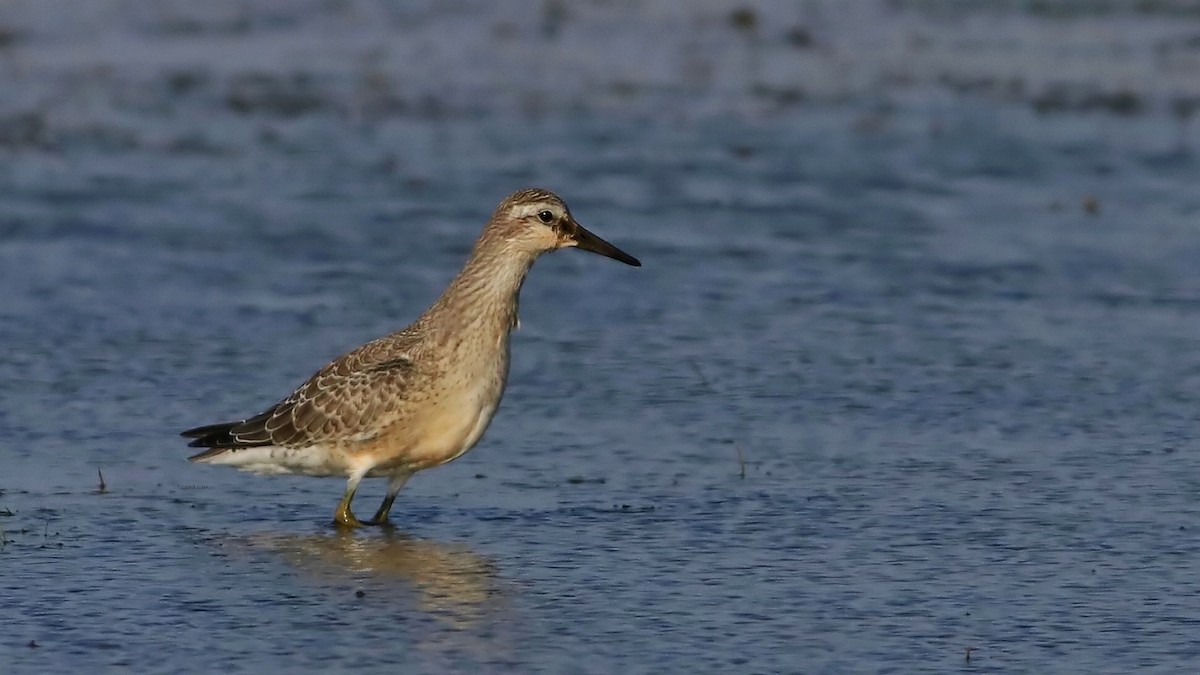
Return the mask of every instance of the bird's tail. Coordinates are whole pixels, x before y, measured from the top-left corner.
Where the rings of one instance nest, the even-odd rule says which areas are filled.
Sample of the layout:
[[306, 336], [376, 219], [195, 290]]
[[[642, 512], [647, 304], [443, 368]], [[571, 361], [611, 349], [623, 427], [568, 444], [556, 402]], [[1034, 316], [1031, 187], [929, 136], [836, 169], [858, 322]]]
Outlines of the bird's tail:
[[182, 437], [194, 439], [187, 446], [208, 449], [188, 458], [190, 461], [199, 462], [209, 461], [232, 450], [242, 448], [269, 445], [269, 441], [264, 442], [243, 440], [234, 435], [234, 429], [245, 424], [245, 420], [234, 421], [197, 427], [180, 432]]

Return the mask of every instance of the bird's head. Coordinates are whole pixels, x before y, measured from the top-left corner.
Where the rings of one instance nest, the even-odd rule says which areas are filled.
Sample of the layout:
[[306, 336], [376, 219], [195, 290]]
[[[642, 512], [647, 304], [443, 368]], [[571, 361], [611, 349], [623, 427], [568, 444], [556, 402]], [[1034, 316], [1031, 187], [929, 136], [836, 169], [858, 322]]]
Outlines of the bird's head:
[[546, 190], [533, 188], [519, 191], [509, 196], [500, 203], [492, 217], [489, 228], [494, 228], [507, 244], [534, 255], [561, 248], [572, 247], [606, 256], [633, 266], [641, 266], [640, 261], [586, 229], [575, 220], [566, 204], [555, 194]]

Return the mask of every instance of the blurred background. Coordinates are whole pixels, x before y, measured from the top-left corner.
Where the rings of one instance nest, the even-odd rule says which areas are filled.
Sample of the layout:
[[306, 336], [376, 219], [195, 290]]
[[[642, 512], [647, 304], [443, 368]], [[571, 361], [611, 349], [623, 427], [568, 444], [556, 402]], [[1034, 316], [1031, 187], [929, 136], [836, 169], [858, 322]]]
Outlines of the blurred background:
[[[534, 2], [3, 0], [0, 9], [0, 616], [0, 664], [5, 672], [376, 670], [427, 672], [870, 672], [889, 671], [1187, 672], [1199, 656], [1196, 431], [1200, 370], [1200, 2], [1185, 0], [812, 0], [793, 2], [553, 0]], [[258, 477], [188, 464], [179, 429], [255, 413], [283, 396], [331, 357], [411, 322], [451, 280], [489, 214], [505, 194], [533, 184], [559, 192], [583, 224], [644, 261], [639, 270], [569, 250], [545, 257], [525, 285], [508, 394], [486, 438], [469, 456], [412, 480], [395, 505], [399, 531], [338, 535], [326, 527], [341, 481]], [[382, 486], [366, 485], [359, 510], [373, 507]]]

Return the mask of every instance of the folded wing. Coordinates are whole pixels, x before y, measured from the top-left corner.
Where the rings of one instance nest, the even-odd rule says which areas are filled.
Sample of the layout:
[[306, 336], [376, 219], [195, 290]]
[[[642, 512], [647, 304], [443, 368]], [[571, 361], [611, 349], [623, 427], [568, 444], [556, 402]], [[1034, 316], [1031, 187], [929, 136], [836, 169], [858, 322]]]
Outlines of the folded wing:
[[402, 356], [364, 366], [347, 359], [340, 359], [326, 366], [285, 399], [259, 414], [245, 420], [202, 426], [184, 431], [181, 435], [193, 439], [188, 446], [209, 449], [188, 459], [199, 460], [234, 449], [270, 445], [297, 448], [332, 442], [352, 442], [369, 440], [385, 429], [393, 420], [397, 405], [409, 388], [415, 372], [414, 362], [409, 358]]

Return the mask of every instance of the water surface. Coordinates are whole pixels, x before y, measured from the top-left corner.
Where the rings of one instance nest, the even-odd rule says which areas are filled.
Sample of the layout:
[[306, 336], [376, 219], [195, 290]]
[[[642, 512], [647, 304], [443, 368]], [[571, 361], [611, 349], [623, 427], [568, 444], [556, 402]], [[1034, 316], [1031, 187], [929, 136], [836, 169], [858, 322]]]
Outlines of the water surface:
[[[118, 2], [8, 4], [0, 92], [0, 431], [0, 659], [4, 672], [375, 672], [1189, 672], [1198, 658], [1200, 467], [1194, 441], [1200, 373], [1200, 165], [1186, 114], [1200, 25], [1185, 2], [1139, 12], [1082, 12], [1073, 2], [980, 6], [970, 3], [760, 4], [749, 16], [712, 1], [681, 14], [669, 4], [547, 3], [531, 18], [504, 4], [264, 3], [159, 3], [149, 12]], [[255, 412], [283, 396], [329, 358], [408, 323], [442, 291], [499, 198], [530, 183], [562, 193], [581, 222], [644, 261], [639, 270], [570, 250], [541, 259], [525, 287], [508, 394], [483, 443], [458, 462], [414, 478], [396, 503], [397, 530], [338, 533], [328, 526], [341, 481], [262, 477], [188, 464], [179, 429]], [[368, 480], [357, 509], [370, 512], [384, 488]]]

